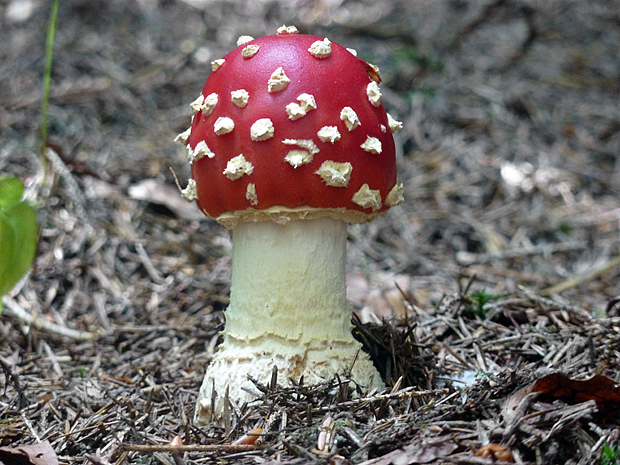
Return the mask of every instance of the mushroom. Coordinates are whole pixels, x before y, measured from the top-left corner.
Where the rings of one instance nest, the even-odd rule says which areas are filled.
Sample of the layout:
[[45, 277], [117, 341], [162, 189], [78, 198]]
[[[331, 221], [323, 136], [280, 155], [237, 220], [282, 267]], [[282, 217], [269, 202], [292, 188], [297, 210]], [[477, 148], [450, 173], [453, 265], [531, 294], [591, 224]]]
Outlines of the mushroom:
[[369, 222], [402, 201], [402, 185], [397, 183], [394, 141], [390, 130], [399, 127], [381, 105], [377, 70], [356, 57], [351, 51], [324, 38], [298, 34], [294, 27], [284, 27], [275, 35], [245, 41], [215, 64], [200, 96], [191, 104], [195, 112], [189, 134], [187, 130], [176, 138], [187, 146], [193, 176], [184, 194], [188, 200], [195, 200], [203, 213], [233, 231], [232, 285], [223, 340], [208, 368], [197, 401], [194, 422], [199, 425], [221, 418], [226, 398], [238, 405], [253, 399], [248, 375], [266, 384], [276, 366], [279, 384], [303, 378], [304, 384], [322, 383], [340, 374], [367, 388], [383, 387], [380, 375], [351, 333], [351, 313], [346, 300], [345, 264], [348, 222]]

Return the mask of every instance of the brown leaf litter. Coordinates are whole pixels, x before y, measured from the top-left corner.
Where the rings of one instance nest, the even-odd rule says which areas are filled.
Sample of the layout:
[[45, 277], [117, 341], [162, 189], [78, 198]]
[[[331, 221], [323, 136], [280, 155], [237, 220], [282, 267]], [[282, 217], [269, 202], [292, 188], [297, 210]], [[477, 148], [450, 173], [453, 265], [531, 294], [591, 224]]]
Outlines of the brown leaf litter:
[[[43, 165], [37, 151], [43, 42], [48, 13], [45, 3], [13, 1], [0, 5], [0, 173], [21, 177], [39, 208], [40, 238], [36, 261], [29, 277], [5, 299], [6, 312], [0, 316], [0, 447], [27, 450], [48, 443], [61, 465], [256, 463], [285, 464], [389, 463], [581, 465], [618, 462], [620, 439], [616, 400], [620, 358], [619, 278], [620, 166], [618, 1], [558, 2], [407, 0], [268, 2], [193, 1], [92, 3], [69, 0], [61, 2], [51, 90], [48, 163]], [[246, 405], [230, 405], [227, 428], [195, 428], [191, 422], [198, 387], [216, 347], [229, 294], [231, 242], [227, 232], [198, 216], [180, 202], [171, 168], [181, 182], [189, 176], [185, 155], [172, 138], [189, 124], [188, 97], [200, 92], [213, 59], [221, 57], [241, 34], [266, 35], [282, 24], [295, 24], [302, 30], [349, 46], [381, 68], [383, 102], [404, 127], [396, 135], [400, 179], [404, 182], [406, 203], [369, 225], [354, 225], [349, 228], [348, 278], [355, 331], [386, 380], [386, 391], [368, 392], [343, 377], [325, 385], [256, 386], [256, 399]], [[260, 439], [252, 444], [250, 433], [260, 429]]]

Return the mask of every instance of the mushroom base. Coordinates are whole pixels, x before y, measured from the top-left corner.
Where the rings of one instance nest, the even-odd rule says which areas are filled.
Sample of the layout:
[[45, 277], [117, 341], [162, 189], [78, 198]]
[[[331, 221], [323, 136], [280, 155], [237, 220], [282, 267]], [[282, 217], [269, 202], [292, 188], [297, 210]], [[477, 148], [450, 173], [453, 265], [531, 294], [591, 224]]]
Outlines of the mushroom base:
[[247, 379], [249, 375], [263, 385], [269, 386], [274, 366], [277, 370], [277, 381], [280, 386], [291, 386], [290, 378], [299, 383], [303, 374], [303, 385], [312, 385], [327, 382], [335, 378], [336, 373], [340, 376], [341, 381], [350, 380], [368, 389], [385, 387], [380, 376], [366, 353], [358, 351], [357, 343], [349, 346], [315, 348], [302, 351], [295, 346], [277, 354], [261, 351], [261, 346], [252, 349], [227, 346], [222, 346], [209, 366], [201, 387], [196, 406], [194, 424], [200, 427], [209, 424], [223, 425], [226, 397], [239, 409], [244, 403], [254, 401], [263, 394]]
[[224, 341], [209, 366], [198, 397], [194, 421], [197, 426], [220, 421], [225, 410], [225, 396], [237, 406], [257, 398], [244, 389], [257, 393], [254, 384], [247, 379], [248, 374], [263, 384], [269, 384], [274, 366], [278, 369], [278, 384], [288, 386], [290, 377], [298, 382], [303, 375], [304, 384], [315, 384], [327, 381], [338, 375], [368, 388], [383, 387], [382, 380], [369, 358], [361, 349], [361, 345], [351, 334], [350, 311], [346, 301], [346, 223], [328, 217], [313, 220], [293, 221], [284, 225], [268, 222], [239, 224], [233, 231], [233, 271], [230, 304], [226, 312], [226, 326], [223, 333]]

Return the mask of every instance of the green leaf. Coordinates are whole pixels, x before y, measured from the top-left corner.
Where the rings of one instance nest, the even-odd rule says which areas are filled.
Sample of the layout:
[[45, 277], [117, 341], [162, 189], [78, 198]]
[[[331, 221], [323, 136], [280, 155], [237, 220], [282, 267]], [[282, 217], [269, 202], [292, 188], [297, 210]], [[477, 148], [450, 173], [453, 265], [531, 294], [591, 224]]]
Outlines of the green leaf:
[[36, 212], [33, 206], [21, 200], [23, 192], [23, 186], [18, 178], [0, 178], [0, 296], [6, 294], [23, 276], [31, 266], [35, 256], [37, 244], [37, 233]]
[[0, 177], [0, 212], [4, 209], [12, 206], [21, 202], [24, 189], [22, 182], [18, 179], [13, 177]]
[[8, 221], [4, 217], [0, 212], [0, 249], [2, 252], [0, 256], [0, 298], [5, 292], [2, 291], [3, 287], [2, 282], [2, 278], [9, 267], [11, 250], [9, 248], [9, 244], [14, 244], [14, 232]]

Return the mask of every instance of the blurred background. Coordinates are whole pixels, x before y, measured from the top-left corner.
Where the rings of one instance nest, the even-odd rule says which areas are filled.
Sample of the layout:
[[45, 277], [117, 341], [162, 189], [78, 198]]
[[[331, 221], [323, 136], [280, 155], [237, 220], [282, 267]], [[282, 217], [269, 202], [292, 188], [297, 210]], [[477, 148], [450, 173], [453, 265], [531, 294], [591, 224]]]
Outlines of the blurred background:
[[20, 303], [26, 308], [84, 328], [110, 325], [109, 319], [165, 324], [177, 311], [187, 315], [226, 307], [230, 268], [230, 241], [227, 230], [201, 217], [194, 205], [181, 201], [171, 168], [184, 186], [189, 175], [184, 148], [172, 140], [190, 124], [190, 103], [201, 91], [213, 61], [234, 48], [239, 35], [272, 35], [283, 24], [296, 26], [303, 33], [329, 37], [380, 68], [384, 106], [404, 127], [396, 133], [400, 179], [404, 182], [406, 202], [371, 224], [350, 227], [349, 298], [366, 320], [404, 311], [403, 293], [424, 309], [475, 276], [472, 287], [499, 296], [517, 291], [520, 285], [551, 295], [565, 282], [579, 276], [583, 280], [559, 289], [562, 299], [574, 299], [594, 311], [603, 311], [607, 300], [619, 293], [620, 159], [620, 2], [571, 0], [392, 0], [280, 0], [223, 1], [211, 0], [113, 1], [61, 0], [55, 38], [49, 114], [49, 145], [57, 156], [47, 164], [45, 182], [38, 150], [42, 81], [50, 2], [38, 0], [2, 0], [0, 14], [0, 173], [20, 176], [38, 196], [41, 236], [38, 255], [29, 281], [23, 285]]

